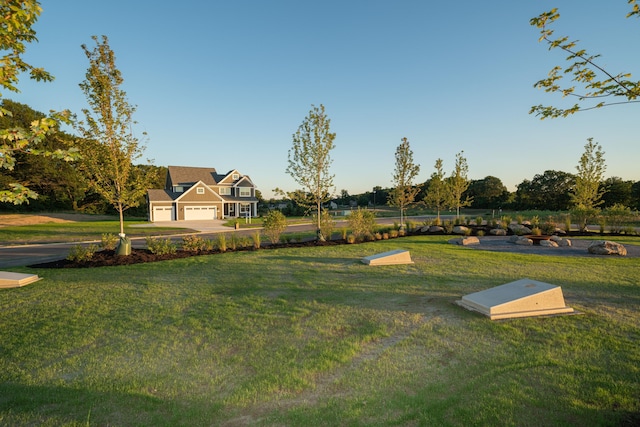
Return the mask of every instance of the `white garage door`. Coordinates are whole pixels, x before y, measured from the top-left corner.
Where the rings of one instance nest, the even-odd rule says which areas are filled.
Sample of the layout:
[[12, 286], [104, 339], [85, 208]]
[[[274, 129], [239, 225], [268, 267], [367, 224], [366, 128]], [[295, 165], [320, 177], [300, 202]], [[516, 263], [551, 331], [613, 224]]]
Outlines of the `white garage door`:
[[154, 207], [153, 212], [153, 220], [156, 221], [169, 221], [173, 220], [173, 208], [171, 207]]
[[217, 219], [217, 208], [214, 206], [200, 206], [198, 207], [185, 207], [185, 220], [200, 220]]

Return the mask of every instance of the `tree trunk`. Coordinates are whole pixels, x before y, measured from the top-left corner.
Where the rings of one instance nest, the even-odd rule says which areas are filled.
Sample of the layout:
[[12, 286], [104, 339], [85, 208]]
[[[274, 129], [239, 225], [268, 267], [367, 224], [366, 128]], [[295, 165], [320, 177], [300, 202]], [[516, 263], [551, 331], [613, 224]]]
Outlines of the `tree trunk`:
[[124, 237], [124, 225], [123, 212], [122, 205], [120, 204], [118, 204], [118, 208], [120, 224], [120, 236]]

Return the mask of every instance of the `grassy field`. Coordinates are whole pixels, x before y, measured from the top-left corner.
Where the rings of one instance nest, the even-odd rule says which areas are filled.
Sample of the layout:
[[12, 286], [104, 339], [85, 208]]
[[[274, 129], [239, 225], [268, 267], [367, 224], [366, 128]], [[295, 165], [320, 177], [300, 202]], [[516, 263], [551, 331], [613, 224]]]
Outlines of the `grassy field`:
[[[0, 425], [27, 426], [125, 425], [130, 426], [297, 425], [578, 426], [637, 425], [640, 421], [640, 278], [637, 259], [523, 255], [482, 251], [447, 244], [448, 236], [431, 236], [331, 247], [266, 250], [223, 254], [126, 267], [66, 270], [13, 269], [40, 275], [42, 280], [26, 287], [0, 290]], [[573, 316], [493, 321], [453, 304], [460, 296], [525, 277], [562, 286], [567, 304], [583, 314]], [[410, 249], [415, 265], [372, 267], [360, 263], [362, 257], [397, 248]]]
[[[0, 246], [7, 245], [22, 244], [45, 243], [74, 242], [100, 240], [102, 233], [118, 234], [120, 229], [119, 220], [84, 221], [61, 223], [48, 223], [13, 226], [7, 226], [0, 228]], [[125, 234], [132, 237], [159, 236], [173, 234], [177, 232], [185, 233], [193, 231], [185, 228], [159, 227], [146, 227], [148, 221], [138, 220], [127, 220], [125, 224]]]

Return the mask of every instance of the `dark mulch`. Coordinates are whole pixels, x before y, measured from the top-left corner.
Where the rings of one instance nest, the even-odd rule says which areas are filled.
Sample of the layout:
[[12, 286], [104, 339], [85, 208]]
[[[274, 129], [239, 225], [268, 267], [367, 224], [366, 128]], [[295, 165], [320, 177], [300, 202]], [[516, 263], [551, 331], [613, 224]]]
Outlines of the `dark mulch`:
[[[119, 266], [162, 261], [186, 258], [194, 256], [218, 254], [222, 252], [218, 250], [206, 251], [190, 251], [178, 250], [174, 253], [161, 255], [151, 253], [149, 250], [132, 248], [131, 254], [126, 256], [118, 255], [112, 250], [106, 250], [95, 252], [91, 260], [81, 262], [64, 259], [43, 263], [28, 266], [34, 268], [90, 268], [110, 266]], [[345, 240], [333, 240], [324, 242], [316, 241], [312, 241], [292, 243], [273, 244], [262, 244], [261, 249], [291, 248], [296, 247], [329, 246], [345, 244]], [[234, 250], [230, 249], [225, 252], [253, 251], [256, 248], [250, 247], [248, 248], [239, 248]]]

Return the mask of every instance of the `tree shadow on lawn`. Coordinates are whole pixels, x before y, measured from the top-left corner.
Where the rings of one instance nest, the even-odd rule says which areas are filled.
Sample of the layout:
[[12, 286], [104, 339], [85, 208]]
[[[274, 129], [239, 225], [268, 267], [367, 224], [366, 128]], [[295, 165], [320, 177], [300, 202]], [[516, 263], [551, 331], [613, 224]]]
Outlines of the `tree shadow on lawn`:
[[[149, 395], [120, 392], [106, 392], [77, 388], [59, 386], [27, 385], [16, 383], [0, 383], [0, 418], [5, 421], [23, 423], [26, 419], [35, 424], [49, 424], [48, 422], [83, 425], [171, 425], [173, 419], [177, 425], [186, 420], [175, 420], [176, 414], [187, 414], [192, 412], [183, 402], [169, 401]], [[221, 408], [210, 407], [210, 409], [199, 408], [197, 412], [203, 413], [209, 411], [210, 419], [214, 420]]]

